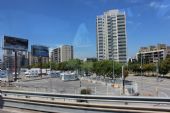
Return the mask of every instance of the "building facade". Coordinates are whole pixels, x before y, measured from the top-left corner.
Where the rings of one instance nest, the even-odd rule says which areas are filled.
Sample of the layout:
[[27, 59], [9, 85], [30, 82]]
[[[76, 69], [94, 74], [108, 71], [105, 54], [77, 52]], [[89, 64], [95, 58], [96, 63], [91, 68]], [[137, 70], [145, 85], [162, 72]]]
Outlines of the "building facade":
[[[8, 69], [14, 71], [15, 67], [15, 52], [14, 54], [13, 50], [4, 50], [3, 57], [3, 64], [2, 68], [4, 69]], [[28, 52], [26, 51], [18, 51], [17, 54], [17, 65], [18, 71], [20, 68], [24, 68], [28, 66]]]
[[3, 67], [3, 63], [1, 59], [0, 60], [0, 71]]
[[49, 57], [40, 57], [42, 58], [34, 56], [31, 55], [31, 59], [29, 60], [31, 60], [31, 64], [29, 65], [36, 64], [41, 62], [44, 63], [48, 63], [49, 61]]
[[57, 63], [71, 60], [72, 58], [73, 60], [73, 46], [69, 45], [63, 45], [59, 47], [54, 49], [53, 50], [51, 53], [51, 59], [52, 61]]
[[88, 58], [84, 58], [84, 60], [82, 61], [87, 62], [93, 62], [97, 61], [97, 58], [92, 57], [90, 58], [89, 56]]
[[51, 55], [51, 59], [52, 61], [57, 63], [61, 62], [61, 57], [60, 48], [56, 48], [52, 50]]
[[103, 15], [97, 16], [96, 21], [96, 34], [97, 52], [97, 59], [100, 60], [114, 60], [122, 63], [126, 63], [127, 61], [127, 52], [126, 29], [126, 17], [125, 12], [122, 12], [118, 10], [110, 10], [106, 12], [105, 11]]
[[169, 54], [170, 56], [170, 46], [168, 46], [165, 44], [157, 44], [156, 46], [152, 46], [154, 45], [146, 47], [141, 47], [139, 51], [136, 55], [136, 59], [139, 61], [141, 60], [145, 63], [154, 63], [158, 61], [158, 60], [162, 60], [165, 59]]
[[73, 59], [73, 46], [67, 45], [63, 45], [63, 47], [62, 45], [60, 49], [61, 51], [61, 62], [67, 61], [71, 59]]
[[30, 51], [28, 57], [29, 55], [29, 64], [30, 66], [34, 64], [40, 63], [44, 64], [42, 63], [48, 63], [49, 61], [49, 48], [47, 46], [39, 45], [31, 45], [31, 53]]

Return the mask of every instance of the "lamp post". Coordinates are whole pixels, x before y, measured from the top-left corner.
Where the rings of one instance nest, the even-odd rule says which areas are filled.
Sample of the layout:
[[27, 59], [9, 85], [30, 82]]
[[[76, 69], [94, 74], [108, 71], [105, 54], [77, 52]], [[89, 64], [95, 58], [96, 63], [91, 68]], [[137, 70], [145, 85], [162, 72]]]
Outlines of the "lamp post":
[[141, 60], [140, 58], [141, 62], [141, 67], [140, 65], [141, 72], [141, 94], [143, 91], [143, 76], [142, 75], [143, 75], [142, 71], [143, 67], [142, 68], [143, 64], [143, 57], [142, 59], [143, 56], [141, 52]]
[[122, 65], [122, 90], [123, 96], [125, 93], [125, 83], [124, 70], [124, 65]]
[[159, 51], [157, 51], [157, 57], [158, 55], [156, 68], [157, 76], [157, 83], [156, 92], [156, 96], [158, 96], [158, 94], [159, 88], [158, 90], [159, 84]]
[[17, 55], [17, 50], [13, 51], [15, 52], [15, 63], [14, 61], [15, 65], [15, 68], [14, 66], [15, 70], [15, 74], [14, 81], [17, 81], [18, 77], [17, 78], [18, 75], [17, 74], [18, 70], [17, 72], [18, 68], [18, 65], [17, 67], [18, 63], [17, 64], [18, 60]]
[[113, 78], [115, 78], [114, 73], [114, 57], [113, 59], [113, 76], [112, 74]]
[[112, 55], [113, 68], [113, 73], [112, 78], [116, 79], [115, 78], [114, 73], [114, 51], [113, 50], [114, 50], [112, 46]]

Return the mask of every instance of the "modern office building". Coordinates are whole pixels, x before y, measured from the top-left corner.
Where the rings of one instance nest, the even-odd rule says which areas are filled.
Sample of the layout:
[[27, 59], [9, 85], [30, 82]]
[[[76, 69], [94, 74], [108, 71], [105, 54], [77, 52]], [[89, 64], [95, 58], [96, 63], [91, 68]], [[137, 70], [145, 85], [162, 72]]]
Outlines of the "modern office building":
[[69, 45], [63, 45], [59, 47], [54, 49], [53, 50], [51, 53], [51, 60], [57, 63], [67, 61], [71, 59], [73, 59], [73, 46]]
[[31, 65], [39, 63], [48, 63], [49, 61], [49, 48], [45, 46], [41, 45], [32, 45], [31, 48], [31, 52], [29, 52], [29, 65]]
[[40, 63], [40, 62], [44, 63], [48, 63], [49, 61], [49, 57], [41, 57], [41, 60], [40, 57], [34, 56], [33, 57], [30, 53], [29, 58], [29, 64], [30, 66], [34, 64]]
[[119, 61], [117, 62], [126, 63], [127, 61], [127, 52], [126, 27], [126, 17], [125, 12], [122, 12], [118, 10], [110, 10], [106, 12], [105, 11], [103, 15], [97, 16], [96, 21], [96, 34], [97, 52], [97, 59], [100, 60], [106, 60], [104, 59]]
[[12, 50], [4, 50], [3, 53], [3, 69], [12, 69], [10, 70], [14, 69], [14, 55]]
[[158, 61], [159, 60], [165, 59], [169, 54], [170, 56], [170, 46], [168, 46], [165, 44], [157, 44], [156, 46], [152, 45], [152, 46], [145, 47], [141, 47], [139, 51], [136, 55], [136, 59], [139, 61], [143, 60], [142, 61], [142, 62], [147, 63], [153, 63]]

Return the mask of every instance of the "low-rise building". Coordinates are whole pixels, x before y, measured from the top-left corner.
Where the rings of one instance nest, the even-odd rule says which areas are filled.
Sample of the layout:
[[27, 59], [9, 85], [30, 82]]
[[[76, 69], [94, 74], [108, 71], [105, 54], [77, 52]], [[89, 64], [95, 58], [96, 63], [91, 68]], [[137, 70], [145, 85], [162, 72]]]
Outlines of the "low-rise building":
[[84, 58], [84, 60], [82, 61], [87, 62], [93, 62], [97, 61], [97, 58], [92, 57], [90, 58]]
[[157, 62], [158, 60], [165, 59], [169, 54], [170, 56], [170, 46], [168, 46], [165, 44], [157, 44], [156, 46], [142, 47], [141, 47], [139, 51], [136, 55], [136, 59], [139, 61], [143, 60], [142, 61], [142, 62], [147, 63]]

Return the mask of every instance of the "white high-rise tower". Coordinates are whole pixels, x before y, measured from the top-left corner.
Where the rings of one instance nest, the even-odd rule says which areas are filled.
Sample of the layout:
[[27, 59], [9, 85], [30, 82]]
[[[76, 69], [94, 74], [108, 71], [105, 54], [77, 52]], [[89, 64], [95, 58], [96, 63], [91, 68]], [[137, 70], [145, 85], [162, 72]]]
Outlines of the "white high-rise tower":
[[97, 56], [98, 60], [106, 60], [106, 59], [110, 60], [114, 60], [122, 63], [126, 63], [127, 61], [127, 48], [126, 31], [126, 17], [125, 12], [122, 12], [118, 10], [110, 10], [106, 12], [105, 11], [103, 15], [97, 16], [96, 21], [96, 34], [97, 52]]

